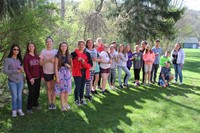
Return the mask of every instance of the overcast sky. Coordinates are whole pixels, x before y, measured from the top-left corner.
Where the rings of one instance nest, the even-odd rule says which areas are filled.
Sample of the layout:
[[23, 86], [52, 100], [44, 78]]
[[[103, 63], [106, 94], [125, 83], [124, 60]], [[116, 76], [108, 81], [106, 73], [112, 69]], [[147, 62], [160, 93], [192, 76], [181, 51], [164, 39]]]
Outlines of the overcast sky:
[[194, 10], [196, 10], [200, 11], [200, 0], [185, 0], [184, 3], [185, 4], [187, 8]]

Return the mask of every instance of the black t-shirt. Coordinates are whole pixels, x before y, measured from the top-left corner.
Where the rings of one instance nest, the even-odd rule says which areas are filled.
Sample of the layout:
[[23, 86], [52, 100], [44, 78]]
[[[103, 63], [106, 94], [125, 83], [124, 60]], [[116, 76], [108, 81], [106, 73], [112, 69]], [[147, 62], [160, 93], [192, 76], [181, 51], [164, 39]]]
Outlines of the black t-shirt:
[[172, 62], [173, 64], [177, 64], [178, 52], [179, 51], [174, 50], [172, 54]]

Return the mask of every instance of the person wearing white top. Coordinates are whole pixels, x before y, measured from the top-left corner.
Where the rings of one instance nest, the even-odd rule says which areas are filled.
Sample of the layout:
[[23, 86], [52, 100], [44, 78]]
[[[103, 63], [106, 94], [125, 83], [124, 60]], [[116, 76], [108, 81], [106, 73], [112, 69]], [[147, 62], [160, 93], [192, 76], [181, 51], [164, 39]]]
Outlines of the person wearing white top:
[[106, 83], [108, 79], [108, 76], [110, 72], [110, 68], [112, 61], [108, 52], [108, 50], [109, 46], [105, 44], [104, 49], [105, 50], [100, 53], [100, 71], [102, 79], [102, 93], [105, 94], [105, 92], [109, 92], [106, 88]]
[[121, 80], [121, 76], [122, 70], [127, 74], [127, 77], [126, 77], [124, 85], [125, 87], [129, 87], [128, 85], [128, 81], [131, 75], [130, 71], [129, 70], [126, 65], [127, 64], [128, 56], [126, 52], [125, 53], [124, 45], [122, 44], [120, 44], [118, 51], [118, 61], [117, 65], [118, 75], [118, 81], [120, 88], [123, 88]]

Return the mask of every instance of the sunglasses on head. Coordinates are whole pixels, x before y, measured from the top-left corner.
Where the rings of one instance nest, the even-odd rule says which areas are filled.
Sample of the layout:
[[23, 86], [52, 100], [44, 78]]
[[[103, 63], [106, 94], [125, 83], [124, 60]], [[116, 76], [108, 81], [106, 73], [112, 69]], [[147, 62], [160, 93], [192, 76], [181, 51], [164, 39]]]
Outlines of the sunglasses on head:
[[19, 49], [13, 49], [13, 51], [19, 51]]

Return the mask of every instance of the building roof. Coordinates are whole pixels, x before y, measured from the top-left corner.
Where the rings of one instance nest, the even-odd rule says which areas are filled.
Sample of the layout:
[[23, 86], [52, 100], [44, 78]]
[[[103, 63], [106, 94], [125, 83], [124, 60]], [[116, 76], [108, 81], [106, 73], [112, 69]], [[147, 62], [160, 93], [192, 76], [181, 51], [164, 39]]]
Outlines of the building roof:
[[195, 43], [199, 44], [199, 42], [197, 38], [195, 37], [187, 37], [183, 38], [183, 41], [181, 42], [186, 43]]

